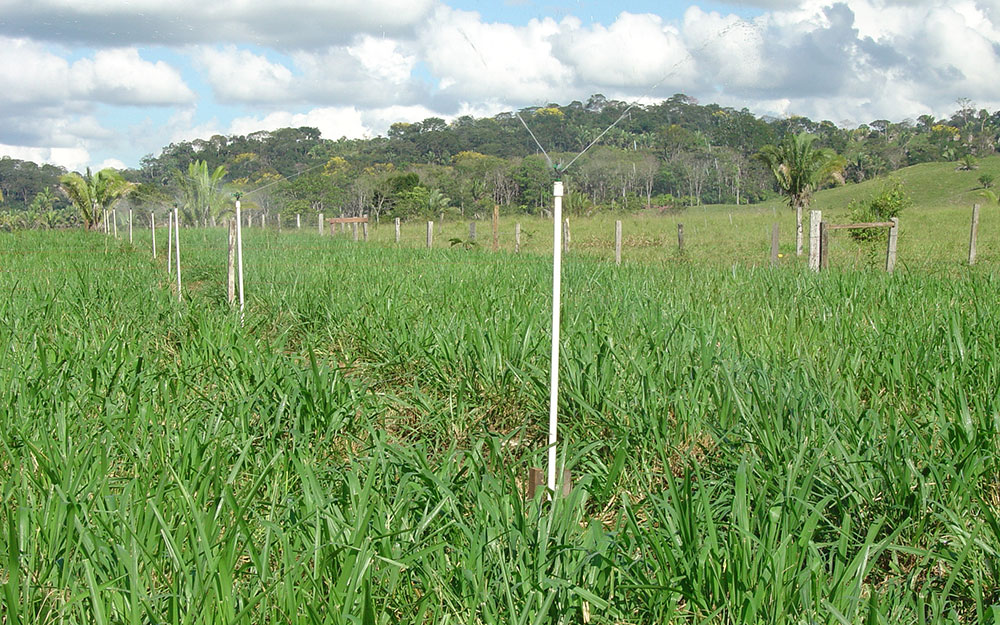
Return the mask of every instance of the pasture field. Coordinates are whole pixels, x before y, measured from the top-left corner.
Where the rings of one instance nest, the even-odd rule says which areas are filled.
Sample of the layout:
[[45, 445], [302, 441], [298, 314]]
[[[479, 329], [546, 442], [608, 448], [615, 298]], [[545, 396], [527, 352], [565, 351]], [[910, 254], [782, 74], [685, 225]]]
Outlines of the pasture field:
[[[1000, 245], [984, 219], [979, 266], [963, 268], [963, 249], [917, 255], [918, 230], [900, 229], [900, 269], [892, 276], [870, 268], [849, 245], [831, 271], [812, 275], [797, 260], [766, 268], [770, 210], [733, 215], [745, 232], [732, 249], [694, 236], [698, 214], [715, 226], [730, 223], [726, 207], [690, 210], [689, 252], [680, 258], [658, 246], [628, 248], [622, 267], [609, 262], [610, 221], [581, 222], [564, 268], [560, 457], [573, 474], [573, 492], [550, 503], [524, 495], [528, 468], [543, 465], [548, 392], [550, 259], [541, 253], [552, 226], [538, 219], [530, 247], [519, 255], [459, 247], [422, 250], [422, 225], [409, 225], [406, 246], [387, 245], [393, 229], [383, 223], [367, 245], [316, 233], [245, 230], [247, 307], [244, 322], [225, 302], [225, 231], [181, 230], [184, 297], [179, 303], [165, 269], [165, 231], [159, 232], [160, 259], [150, 260], [148, 233], [139, 233], [134, 247], [91, 232], [23, 232], [0, 239], [0, 624], [287, 623], [562, 623], [848, 624], [1000, 623], [1000, 279], [995, 268]], [[787, 252], [790, 216], [779, 210]], [[589, 235], [607, 240], [607, 247], [585, 245]], [[669, 240], [670, 226], [649, 237]]]

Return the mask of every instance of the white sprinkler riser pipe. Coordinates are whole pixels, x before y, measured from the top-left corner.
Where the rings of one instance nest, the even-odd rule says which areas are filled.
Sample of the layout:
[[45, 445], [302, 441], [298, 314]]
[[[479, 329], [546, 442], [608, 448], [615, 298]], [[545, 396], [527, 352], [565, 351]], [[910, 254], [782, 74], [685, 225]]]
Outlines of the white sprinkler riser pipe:
[[561, 257], [562, 253], [561, 238], [563, 183], [557, 180], [554, 184], [554, 204], [553, 227], [554, 234], [553, 257], [552, 339], [551, 344], [550, 397], [548, 449], [547, 486], [551, 496], [555, 495], [556, 487], [558, 429], [558, 399], [560, 320], [561, 294]]

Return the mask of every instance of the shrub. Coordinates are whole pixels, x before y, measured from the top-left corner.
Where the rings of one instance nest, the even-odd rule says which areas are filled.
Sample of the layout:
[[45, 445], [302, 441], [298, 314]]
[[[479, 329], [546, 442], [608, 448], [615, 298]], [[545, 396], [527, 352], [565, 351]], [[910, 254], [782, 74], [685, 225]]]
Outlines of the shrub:
[[[855, 222], [873, 222], [888, 221], [894, 217], [898, 217], [901, 212], [912, 204], [912, 199], [906, 191], [902, 182], [896, 178], [886, 183], [876, 195], [864, 201], [854, 200], [849, 205], [850, 219]], [[850, 236], [857, 241], [869, 241], [879, 238], [882, 229], [868, 228], [864, 229], [850, 230]]]
[[978, 180], [983, 189], [988, 189], [992, 186], [995, 179], [994, 175], [986, 173], [984, 173], [979, 176]]

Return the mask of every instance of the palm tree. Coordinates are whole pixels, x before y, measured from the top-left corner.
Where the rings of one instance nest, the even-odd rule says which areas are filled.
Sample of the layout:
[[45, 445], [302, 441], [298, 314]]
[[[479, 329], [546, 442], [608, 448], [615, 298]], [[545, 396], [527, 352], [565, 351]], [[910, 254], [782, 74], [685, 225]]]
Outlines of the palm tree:
[[831, 181], [842, 181], [843, 171], [846, 164], [845, 159], [829, 149], [817, 149], [812, 146], [816, 137], [807, 133], [794, 134], [788, 133], [779, 145], [767, 145], [755, 156], [768, 167], [774, 176], [781, 192], [787, 197], [789, 205], [796, 210], [796, 254], [801, 256], [803, 252], [803, 238], [802, 215], [804, 209], [808, 207], [813, 193], [817, 188]]
[[223, 180], [227, 172], [225, 167], [221, 165], [209, 172], [207, 161], [196, 161], [188, 164], [187, 174], [175, 169], [174, 175], [181, 192], [180, 205], [181, 214], [186, 223], [208, 225], [213, 217], [221, 217], [226, 211], [225, 197], [223, 191]]
[[84, 176], [74, 172], [63, 175], [60, 179], [61, 188], [69, 200], [80, 213], [86, 229], [96, 229], [100, 222], [103, 211], [109, 209], [120, 199], [132, 191], [134, 185], [123, 178], [120, 173], [110, 168], [102, 169], [94, 176], [88, 167]]

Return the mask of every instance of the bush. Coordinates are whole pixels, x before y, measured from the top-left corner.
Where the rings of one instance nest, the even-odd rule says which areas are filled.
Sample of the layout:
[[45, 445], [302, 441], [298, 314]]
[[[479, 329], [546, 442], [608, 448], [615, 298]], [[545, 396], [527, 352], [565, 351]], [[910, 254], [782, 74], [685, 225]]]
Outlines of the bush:
[[[900, 180], [894, 179], [886, 183], [876, 195], [864, 201], [852, 200], [849, 206], [850, 219], [854, 222], [882, 222], [898, 216], [904, 209], [912, 205], [912, 199], [906, 191], [903, 184]], [[870, 241], [880, 237], [883, 230], [875, 228], [850, 230], [850, 236], [857, 241]]]
[[993, 184], [995, 178], [993, 174], [984, 173], [979, 176], [978, 180], [983, 189], [989, 189]]

